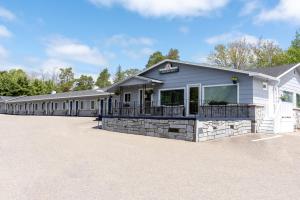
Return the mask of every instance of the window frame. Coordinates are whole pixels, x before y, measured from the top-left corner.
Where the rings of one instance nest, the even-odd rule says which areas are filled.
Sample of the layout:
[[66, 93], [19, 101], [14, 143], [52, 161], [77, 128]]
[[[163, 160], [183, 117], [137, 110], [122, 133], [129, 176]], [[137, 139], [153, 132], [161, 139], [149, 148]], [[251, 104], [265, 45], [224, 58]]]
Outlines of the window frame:
[[[95, 110], [95, 102], [96, 101], [92, 100], [90, 102], [90, 108], [91, 110]], [[92, 105], [93, 105], [93, 106], [92, 107]]]
[[[123, 98], [124, 96], [124, 98], [123, 102], [126, 103], [130, 103], [131, 101], [131, 92], [125, 92]], [[129, 101], [126, 101], [126, 95], [129, 95]]]
[[262, 86], [263, 90], [268, 90], [268, 83], [266, 82], [262, 82]]
[[186, 87], [179, 87], [177, 88], [169, 88], [159, 89], [158, 94], [158, 105], [161, 106], [162, 106], [161, 103], [161, 92], [164, 91], [168, 91], [179, 90], [183, 90], [184, 98], [183, 106], [186, 106]]
[[290, 93], [291, 97], [291, 98], [290, 102], [289, 100], [286, 101], [281, 98], [282, 103], [283, 102], [290, 103], [294, 103], [294, 92], [286, 91], [288, 90], [283, 90], [282, 93], [281, 97], [282, 97], [286, 94], [284, 93]]
[[207, 85], [203, 85], [202, 88], [202, 96], [201, 94], [202, 100], [202, 105], [205, 105], [205, 88], [212, 87], [217, 87], [232, 86], [236, 86], [237, 88], [237, 104], [241, 103], [240, 102], [239, 93], [239, 83], [234, 84], [232, 83], [230, 84], [221, 84]]

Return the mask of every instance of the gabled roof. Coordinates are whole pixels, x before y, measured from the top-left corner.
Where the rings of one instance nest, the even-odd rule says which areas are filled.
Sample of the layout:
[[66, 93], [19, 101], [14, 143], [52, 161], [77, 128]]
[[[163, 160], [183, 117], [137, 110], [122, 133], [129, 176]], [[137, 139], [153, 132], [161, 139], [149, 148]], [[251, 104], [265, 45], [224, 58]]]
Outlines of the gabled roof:
[[122, 85], [134, 80], [135, 79], [139, 81], [140, 81], [141, 84], [145, 84], [154, 83], [162, 84], [163, 82], [159, 80], [154, 79], [141, 76], [135, 75], [137, 76], [132, 76], [127, 78], [124, 80], [114, 84], [106, 90], [108, 91], [112, 91], [111, 90], [116, 88], [117, 87], [122, 86]]
[[279, 78], [287, 72], [296, 68], [300, 66], [300, 64], [286, 64], [288, 65], [284, 65], [272, 67], [258, 68], [251, 69], [247, 70], [250, 71], [264, 74], [275, 77]]
[[101, 89], [93, 89], [95, 90], [91, 90], [75, 91], [62, 93], [50, 94], [44, 95], [30, 96], [26, 96], [15, 99], [10, 100], [7, 102], [21, 102], [34, 101], [53, 100], [62, 99], [75, 98], [86, 97], [103, 96], [110, 95], [110, 93], [106, 92]]
[[253, 71], [228, 68], [213, 65], [202, 63], [195, 63], [183, 61], [166, 59], [162, 61], [139, 73], [138, 76], [141, 76], [147, 72], [159, 66], [164, 63], [169, 63], [167, 62], [173, 63], [184, 64], [193, 66], [198, 67], [208, 68], [213, 69], [225, 71], [227, 71], [239, 73], [246, 74], [250, 76], [254, 76], [256, 77], [268, 79], [273, 80], [277, 80], [277, 78], [269, 75]]

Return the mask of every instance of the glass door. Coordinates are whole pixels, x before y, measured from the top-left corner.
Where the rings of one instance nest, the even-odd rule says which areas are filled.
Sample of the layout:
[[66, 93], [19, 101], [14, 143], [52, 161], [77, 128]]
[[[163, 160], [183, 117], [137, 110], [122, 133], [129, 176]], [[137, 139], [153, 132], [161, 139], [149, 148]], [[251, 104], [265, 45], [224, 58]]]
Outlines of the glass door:
[[198, 113], [199, 103], [199, 88], [201, 87], [197, 86], [189, 86], [189, 114], [192, 115], [193, 115]]

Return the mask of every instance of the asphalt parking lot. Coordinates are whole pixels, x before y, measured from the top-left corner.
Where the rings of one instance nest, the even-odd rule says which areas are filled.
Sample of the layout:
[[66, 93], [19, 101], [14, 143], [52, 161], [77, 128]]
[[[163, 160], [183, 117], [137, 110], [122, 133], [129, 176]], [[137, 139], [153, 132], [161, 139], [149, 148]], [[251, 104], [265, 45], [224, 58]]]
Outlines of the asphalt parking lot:
[[165, 139], [109, 132], [93, 128], [98, 124], [91, 118], [46, 117], [27, 116], [14, 116], [0, 115], [0, 200], [43, 200], [47, 199], [56, 200], [68, 199], [72, 200], [109, 199], [229, 199], [256, 199], [300, 199], [300, 133], [277, 135], [260, 135], [254, 134], [199, 143], [195, 143]]

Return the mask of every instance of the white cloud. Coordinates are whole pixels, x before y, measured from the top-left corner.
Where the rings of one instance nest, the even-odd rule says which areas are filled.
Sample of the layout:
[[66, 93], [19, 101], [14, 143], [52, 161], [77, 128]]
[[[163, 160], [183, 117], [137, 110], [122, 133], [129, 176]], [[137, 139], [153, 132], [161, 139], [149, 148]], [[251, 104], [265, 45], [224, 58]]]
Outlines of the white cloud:
[[106, 40], [106, 44], [109, 46], [114, 45], [126, 47], [131, 46], [137, 46], [142, 45], [147, 46], [151, 46], [153, 45], [155, 41], [151, 38], [145, 37], [132, 37], [122, 34], [117, 34], [112, 36]]
[[123, 53], [129, 57], [130, 58], [134, 60], [136, 60], [142, 58], [146, 56], [150, 56], [154, 51], [153, 49], [145, 47], [145, 48], [140, 49], [136, 50], [128, 49], [123, 50]]
[[[207, 44], [213, 45], [222, 43], [226, 43], [238, 40], [244, 39], [248, 42], [253, 44], [258, 42], [259, 40], [260, 39], [255, 36], [251, 35], [235, 31], [227, 33], [226, 33], [210, 37], [205, 40]], [[270, 41], [274, 41], [274, 42], [276, 41], [272, 40]]]
[[71, 61], [75, 61], [87, 64], [95, 65], [99, 66], [100, 65], [104, 65], [108, 62], [107, 61], [104, 56], [99, 50], [98, 48], [89, 46], [85, 44], [80, 43], [80, 42], [63, 37], [57, 37], [51, 39], [47, 41], [47, 45], [46, 52], [49, 57], [61, 60]]
[[16, 17], [11, 11], [5, 8], [0, 6], [0, 18], [4, 18], [3, 19], [11, 21], [15, 19]]
[[210, 12], [223, 7], [230, 1], [228, 0], [88, 0], [93, 4], [97, 6], [110, 6], [117, 5], [121, 6], [130, 11], [136, 12], [143, 16], [158, 17], [192, 17], [204, 15]]
[[0, 45], [0, 59], [6, 59], [8, 57], [9, 53], [7, 49]]
[[300, 24], [300, 1], [298, 0], [280, 0], [280, 1], [277, 6], [270, 10], [264, 10], [259, 14], [257, 18], [258, 22], [275, 21], [283, 21], [292, 22], [298, 24]]
[[12, 34], [5, 26], [1, 25], [0, 26], [0, 37], [11, 37], [12, 35]]
[[260, 1], [256, 0], [248, 1], [246, 0], [246, 1], [240, 12], [240, 16], [244, 16], [252, 14], [254, 12], [260, 8], [262, 7], [260, 6], [262, 6]]
[[116, 51], [120, 51], [120, 53], [125, 55], [129, 58], [135, 60], [148, 56], [153, 52], [152, 48], [155, 43], [155, 40], [151, 38], [147, 37], [134, 37], [123, 34], [117, 34], [112, 36], [105, 40], [106, 47], [107, 46], [111, 48], [116, 47], [118, 48], [114, 50]]
[[184, 34], [188, 34], [190, 31], [189, 27], [185, 26], [180, 26], [179, 28], [179, 32]]

